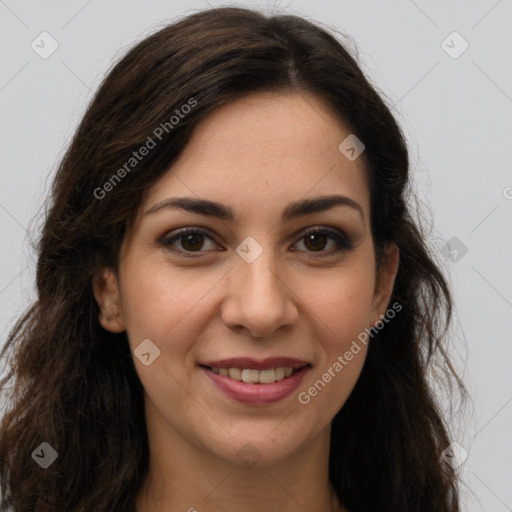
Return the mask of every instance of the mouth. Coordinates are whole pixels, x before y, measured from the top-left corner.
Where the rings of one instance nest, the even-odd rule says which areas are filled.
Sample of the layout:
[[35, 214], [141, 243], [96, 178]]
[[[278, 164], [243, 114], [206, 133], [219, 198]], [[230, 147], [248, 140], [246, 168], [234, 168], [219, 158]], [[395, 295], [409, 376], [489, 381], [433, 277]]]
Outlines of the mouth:
[[[289, 396], [297, 389], [301, 382], [312, 366], [308, 363], [294, 361], [291, 366], [282, 366], [268, 367], [269, 362], [259, 363], [253, 361], [251, 366], [268, 366], [264, 368], [247, 368], [247, 364], [238, 366], [215, 363], [215, 365], [205, 364], [198, 365], [215, 388], [231, 399], [246, 405], [265, 405], [277, 402]], [[278, 364], [286, 364], [282, 362]]]
[[296, 368], [288, 366], [264, 369], [260, 370], [251, 368], [225, 367], [216, 367], [204, 365], [198, 365], [214, 373], [238, 382], [243, 382], [247, 384], [272, 384], [276, 382], [290, 378], [301, 369], [307, 367], [312, 367], [308, 362], [306, 364]]
[[240, 382], [244, 382], [248, 384], [271, 384], [289, 378], [299, 370], [305, 367], [311, 367], [311, 364], [304, 360], [282, 356], [278, 357], [274, 356], [263, 359], [256, 359], [249, 357], [241, 357], [227, 358], [218, 360], [202, 361], [198, 365], [218, 375]]

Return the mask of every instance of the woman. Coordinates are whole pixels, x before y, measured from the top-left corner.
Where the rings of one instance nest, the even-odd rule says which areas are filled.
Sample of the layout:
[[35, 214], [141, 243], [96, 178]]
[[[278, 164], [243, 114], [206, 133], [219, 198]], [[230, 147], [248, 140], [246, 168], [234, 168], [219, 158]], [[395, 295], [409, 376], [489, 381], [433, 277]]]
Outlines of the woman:
[[16, 391], [3, 421], [0, 446], [3, 510], [11, 504], [17, 512], [233, 510], [454, 512], [459, 510], [456, 471], [440, 458], [451, 439], [427, 380], [428, 370], [439, 355], [453, 371], [441, 343], [451, 315], [451, 292], [408, 208], [409, 162], [404, 136], [389, 110], [345, 48], [322, 28], [296, 16], [269, 17], [246, 9], [224, 8], [196, 13], [153, 34], [129, 51], [105, 78], [82, 121], [56, 174], [38, 252], [37, 300], [12, 330], [2, 356], [14, 355], [4, 386], [13, 379]]

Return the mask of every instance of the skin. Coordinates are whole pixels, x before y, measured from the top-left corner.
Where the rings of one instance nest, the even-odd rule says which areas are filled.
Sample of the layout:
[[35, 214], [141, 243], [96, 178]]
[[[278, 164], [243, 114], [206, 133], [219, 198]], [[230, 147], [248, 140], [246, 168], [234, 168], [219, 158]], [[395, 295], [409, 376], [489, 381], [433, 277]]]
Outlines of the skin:
[[[312, 512], [345, 510], [337, 500], [327, 478], [331, 421], [349, 396], [360, 374], [367, 351], [366, 346], [306, 405], [299, 403], [297, 394], [310, 388], [365, 329], [376, 324], [388, 307], [399, 262], [398, 246], [390, 244], [383, 270], [376, 276], [374, 247], [369, 224], [370, 206], [363, 157], [350, 162], [337, 148], [350, 133], [317, 98], [303, 94], [254, 93], [216, 110], [198, 126], [190, 143], [168, 172], [148, 192], [121, 248], [118, 275], [106, 268], [95, 277], [93, 286], [104, 329], [114, 332], [126, 331], [132, 351], [145, 339], [151, 339], [161, 354], [147, 367], [134, 356], [134, 364], [145, 390], [150, 459], [150, 474], [137, 500], [137, 512], [218, 511], [226, 510]], [[290, 356], [312, 363], [298, 390], [279, 402], [265, 406], [240, 404], [220, 392], [200, 368], [198, 362], [236, 356], [255, 357]], [[191, 197], [215, 200], [233, 208], [240, 221], [235, 223], [177, 209], [164, 208], [153, 214], [143, 215], [150, 207], [170, 197]], [[344, 205], [283, 222], [280, 213], [292, 201], [335, 193], [350, 197], [362, 207], [364, 220], [356, 209]], [[325, 226], [340, 230], [354, 242], [355, 248], [334, 253], [338, 245], [332, 238], [317, 239], [318, 246], [307, 244], [303, 230]], [[209, 235], [187, 243], [186, 236], [173, 242], [174, 252], [157, 242], [163, 236], [185, 226], [207, 229]], [[236, 253], [236, 248], [247, 236], [253, 236], [264, 252], [250, 264]], [[250, 441], [258, 459], [252, 466], [240, 458], [239, 452]]]

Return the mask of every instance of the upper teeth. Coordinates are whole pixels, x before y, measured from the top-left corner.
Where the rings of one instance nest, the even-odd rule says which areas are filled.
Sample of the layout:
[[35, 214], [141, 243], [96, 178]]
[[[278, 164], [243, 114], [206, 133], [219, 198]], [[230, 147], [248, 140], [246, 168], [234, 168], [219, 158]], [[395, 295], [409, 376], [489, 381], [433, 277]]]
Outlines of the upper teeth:
[[281, 380], [286, 377], [289, 377], [293, 372], [293, 368], [289, 367], [278, 367], [280, 368], [262, 370], [252, 369], [230, 368], [212, 368], [213, 372], [221, 375], [230, 377], [230, 378], [238, 381], [242, 381], [246, 383], [261, 383], [266, 384]]

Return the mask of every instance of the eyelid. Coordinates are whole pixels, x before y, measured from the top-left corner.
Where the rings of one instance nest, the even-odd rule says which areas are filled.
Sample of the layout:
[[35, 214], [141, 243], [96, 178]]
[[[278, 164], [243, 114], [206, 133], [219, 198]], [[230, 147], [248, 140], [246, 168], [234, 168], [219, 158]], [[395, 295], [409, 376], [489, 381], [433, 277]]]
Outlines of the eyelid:
[[318, 225], [311, 227], [305, 228], [296, 235], [297, 239], [294, 245], [303, 239], [307, 234], [324, 234], [336, 243], [337, 248], [335, 250], [314, 252], [316, 251], [304, 251], [308, 254], [315, 255], [314, 257], [327, 257], [337, 255], [342, 252], [345, 252], [354, 249], [356, 245], [353, 239], [344, 232], [343, 230], [325, 225]]
[[[356, 247], [354, 240], [343, 231], [343, 230], [325, 225], [316, 225], [318, 226], [308, 227], [301, 230], [293, 236], [296, 240], [293, 245], [301, 241], [307, 234], [324, 234], [336, 243], [337, 248], [329, 251], [298, 251], [294, 250], [294, 252], [305, 252], [316, 256], [313, 257], [326, 257], [336, 255], [343, 251], [351, 250]], [[201, 253], [209, 251], [185, 251], [173, 248], [172, 244], [183, 236], [189, 233], [204, 235], [216, 243], [215, 237], [209, 229], [197, 226], [189, 226], [182, 228], [178, 228], [167, 233], [160, 237], [158, 241], [164, 248], [188, 257], [198, 257]]]
[[168, 232], [158, 239], [158, 243], [165, 248], [186, 257], [195, 257], [207, 251], [185, 251], [172, 247], [172, 244], [183, 236], [189, 233], [205, 235], [217, 244], [215, 237], [208, 228], [190, 226], [176, 229]]

